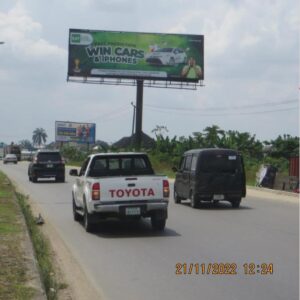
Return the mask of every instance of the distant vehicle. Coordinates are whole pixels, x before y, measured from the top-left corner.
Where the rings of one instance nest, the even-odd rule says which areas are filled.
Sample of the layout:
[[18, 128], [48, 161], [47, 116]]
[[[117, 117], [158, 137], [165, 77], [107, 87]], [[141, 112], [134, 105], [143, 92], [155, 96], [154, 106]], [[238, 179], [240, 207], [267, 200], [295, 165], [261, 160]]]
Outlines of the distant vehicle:
[[49, 178], [54, 177], [57, 182], [65, 182], [65, 162], [61, 155], [60, 151], [54, 150], [39, 150], [34, 154], [33, 158], [28, 167], [28, 173], [29, 181], [36, 182], [38, 178]]
[[21, 159], [21, 147], [18, 145], [12, 143], [11, 145], [8, 145], [3, 148], [3, 156], [5, 156], [7, 154], [15, 154], [17, 157], [18, 161], [22, 160]]
[[149, 159], [147, 155], [143, 153], [124, 152], [122, 153], [101, 153], [90, 155], [83, 164], [79, 172], [75, 169], [70, 170], [70, 176], [76, 176], [76, 181], [73, 186], [72, 191], [73, 212], [74, 220], [77, 221], [83, 217], [85, 230], [88, 232], [92, 231], [94, 226], [99, 220], [111, 217], [126, 219], [137, 219], [150, 217], [152, 226], [154, 230], [164, 230], [166, 224], [169, 192], [169, 183], [167, 177], [162, 175], [155, 175]]
[[4, 158], [3, 159], [3, 164], [12, 163], [17, 164], [18, 160], [17, 161], [17, 156], [14, 154], [6, 154]]
[[215, 202], [222, 201], [229, 201], [234, 208], [239, 208], [242, 197], [246, 197], [246, 181], [243, 160], [242, 156], [236, 150], [226, 149], [196, 149], [185, 152], [180, 163], [179, 169], [173, 168], [176, 173], [176, 177], [174, 185], [174, 199], [175, 203], [179, 203], [185, 199], [190, 199], [192, 208], [194, 208], [200, 205], [202, 201], [211, 201]]
[[184, 50], [177, 48], [159, 48], [159, 49], [152, 51], [154, 52], [147, 53], [145, 58], [147, 63], [155, 65], [168, 65], [173, 66], [177, 64], [183, 64], [187, 62], [187, 56]]

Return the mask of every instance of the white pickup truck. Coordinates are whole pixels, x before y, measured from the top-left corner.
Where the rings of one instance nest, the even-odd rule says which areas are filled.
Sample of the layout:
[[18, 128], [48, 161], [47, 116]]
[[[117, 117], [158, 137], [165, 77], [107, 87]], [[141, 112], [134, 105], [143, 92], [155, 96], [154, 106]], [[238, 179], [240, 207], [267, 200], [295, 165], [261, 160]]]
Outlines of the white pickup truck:
[[153, 230], [164, 230], [166, 224], [169, 192], [169, 183], [166, 176], [155, 175], [148, 157], [145, 153], [124, 152], [120, 153], [105, 153], [93, 154], [88, 157], [83, 164], [79, 172], [75, 169], [70, 169], [70, 176], [77, 176], [72, 189], [73, 215], [76, 222], [83, 218], [83, 223], [87, 232], [93, 231], [95, 225], [99, 220], [111, 217], [138, 219], [142, 217], [150, 217]]

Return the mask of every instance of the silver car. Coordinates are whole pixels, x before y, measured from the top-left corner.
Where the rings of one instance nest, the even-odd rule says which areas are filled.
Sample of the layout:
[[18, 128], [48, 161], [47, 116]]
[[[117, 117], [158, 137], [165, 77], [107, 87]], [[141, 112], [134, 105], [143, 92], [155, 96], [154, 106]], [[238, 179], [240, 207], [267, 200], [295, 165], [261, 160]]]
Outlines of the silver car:
[[183, 64], [187, 62], [187, 56], [184, 50], [183, 49], [175, 48], [160, 48], [153, 51], [154, 52], [147, 53], [145, 57], [146, 61], [150, 64], [156, 65], [160, 65], [173, 66], [179, 64]]
[[7, 154], [3, 159], [3, 164], [10, 163], [18, 164], [17, 163], [17, 156], [14, 154]]

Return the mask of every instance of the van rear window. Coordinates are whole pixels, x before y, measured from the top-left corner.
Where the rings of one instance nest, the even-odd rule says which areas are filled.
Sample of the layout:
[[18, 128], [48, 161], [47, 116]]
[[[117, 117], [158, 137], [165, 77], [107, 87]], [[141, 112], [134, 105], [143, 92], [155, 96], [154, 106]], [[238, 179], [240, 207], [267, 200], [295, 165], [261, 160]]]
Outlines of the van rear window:
[[199, 170], [203, 172], [216, 172], [233, 173], [237, 171], [241, 170], [241, 164], [240, 157], [236, 155], [220, 154], [211, 153], [201, 154], [201, 159], [199, 167]]

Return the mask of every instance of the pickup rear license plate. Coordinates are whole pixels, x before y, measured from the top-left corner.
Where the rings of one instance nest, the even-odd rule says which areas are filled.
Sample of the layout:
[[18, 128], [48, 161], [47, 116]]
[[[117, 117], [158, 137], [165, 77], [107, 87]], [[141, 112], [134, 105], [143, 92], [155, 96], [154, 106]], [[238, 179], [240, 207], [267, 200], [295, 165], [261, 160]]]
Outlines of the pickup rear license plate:
[[46, 167], [48, 168], [52, 168], [53, 166], [53, 164], [47, 164]]
[[220, 194], [215, 194], [214, 196], [213, 194], [213, 199], [216, 200], [224, 200], [224, 195]]
[[126, 207], [125, 210], [125, 214], [128, 215], [139, 215], [141, 214], [141, 210], [140, 207]]

